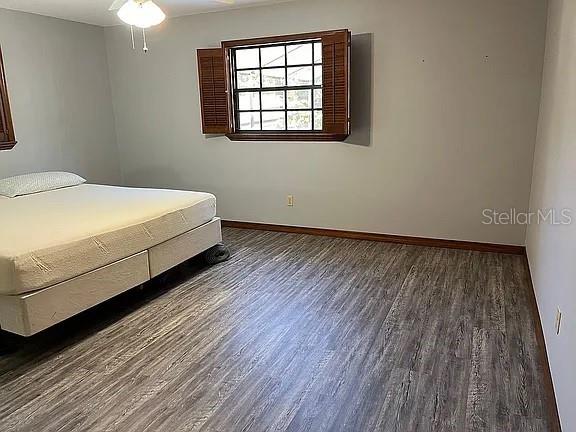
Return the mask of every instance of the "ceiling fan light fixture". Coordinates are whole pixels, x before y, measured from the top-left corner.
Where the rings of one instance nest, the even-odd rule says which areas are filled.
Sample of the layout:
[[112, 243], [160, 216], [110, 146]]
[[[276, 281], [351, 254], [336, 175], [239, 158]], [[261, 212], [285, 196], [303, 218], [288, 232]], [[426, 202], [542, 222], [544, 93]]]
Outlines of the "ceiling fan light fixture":
[[148, 28], [152, 26], [160, 24], [166, 17], [163, 11], [151, 0], [128, 0], [117, 12], [118, 17], [125, 23], [141, 28]]

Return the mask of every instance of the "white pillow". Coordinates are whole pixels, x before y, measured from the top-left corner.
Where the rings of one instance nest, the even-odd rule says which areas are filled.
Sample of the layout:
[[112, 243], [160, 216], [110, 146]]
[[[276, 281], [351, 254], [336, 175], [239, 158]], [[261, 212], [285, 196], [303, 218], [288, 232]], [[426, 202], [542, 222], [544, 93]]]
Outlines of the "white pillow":
[[61, 172], [45, 172], [41, 173], [32, 173], [8, 178], [0, 180], [0, 195], [11, 198], [18, 196], [31, 194], [67, 187], [79, 185], [87, 181], [83, 178], [73, 173]]

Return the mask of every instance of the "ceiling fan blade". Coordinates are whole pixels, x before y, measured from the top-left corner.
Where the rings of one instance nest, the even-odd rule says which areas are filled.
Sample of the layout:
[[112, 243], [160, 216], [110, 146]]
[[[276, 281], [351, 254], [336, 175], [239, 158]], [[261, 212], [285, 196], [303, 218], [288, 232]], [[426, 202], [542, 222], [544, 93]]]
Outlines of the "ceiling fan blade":
[[114, 1], [109, 8], [109, 11], [112, 11], [120, 9], [124, 4], [128, 0], [114, 0]]
[[235, 4], [235, 1], [237, 0], [213, 0], [219, 3], [227, 4], [230, 5]]

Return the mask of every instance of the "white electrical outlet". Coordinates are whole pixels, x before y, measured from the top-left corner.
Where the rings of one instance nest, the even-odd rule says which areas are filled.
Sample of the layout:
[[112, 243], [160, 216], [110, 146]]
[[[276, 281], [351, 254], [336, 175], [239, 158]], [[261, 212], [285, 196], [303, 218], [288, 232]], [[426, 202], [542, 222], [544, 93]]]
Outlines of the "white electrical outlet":
[[556, 334], [559, 335], [560, 333], [561, 327], [562, 313], [560, 309], [561, 308], [557, 308], [557, 312], [556, 316], [555, 325]]
[[294, 196], [292, 195], [288, 195], [287, 198], [287, 206], [292, 207], [294, 206]]

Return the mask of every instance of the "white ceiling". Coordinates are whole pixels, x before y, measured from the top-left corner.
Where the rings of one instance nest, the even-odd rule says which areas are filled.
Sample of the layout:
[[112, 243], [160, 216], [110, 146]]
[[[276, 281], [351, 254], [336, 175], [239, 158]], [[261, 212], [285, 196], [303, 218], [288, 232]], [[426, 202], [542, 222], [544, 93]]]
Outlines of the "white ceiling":
[[[107, 11], [113, 0], [0, 0], [0, 8], [11, 9], [75, 21], [103, 26], [117, 25], [121, 23], [114, 12]], [[277, 3], [290, 0], [235, 0], [235, 4], [231, 5], [215, 0], [154, 0], [169, 17], [173, 17], [215, 11], [265, 4]]]

